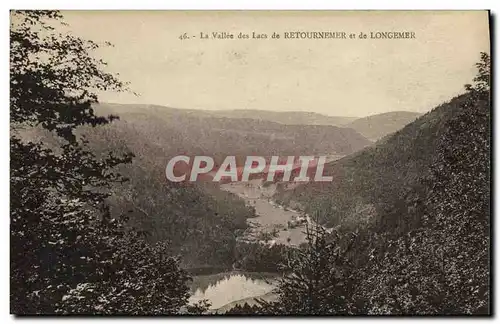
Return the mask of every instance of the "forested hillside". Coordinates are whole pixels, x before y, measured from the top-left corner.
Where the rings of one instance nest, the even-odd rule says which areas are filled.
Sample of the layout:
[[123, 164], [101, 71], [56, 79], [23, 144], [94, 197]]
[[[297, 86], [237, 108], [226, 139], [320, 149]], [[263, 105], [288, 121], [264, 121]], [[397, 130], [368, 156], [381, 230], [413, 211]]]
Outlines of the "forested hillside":
[[[418, 217], [421, 213], [415, 200], [423, 197], [414, 197], [419, 190], [430, 190], [424, 181], [431, 173], [430, 167], [437, 157], [436, 152], [443, 140], [450, 123], [466, 111], [465, 105], [470, 98], [469, 93], [455, 98], [437, 107], [389, 137], [373, 146], [325, 166], [325, 174], [334, 176], [333, 181], [328, 183], [311, 183], [298, 187], [293, 190], [281, 192], [279, 199], [285, 201], [293, 200], [303, 203], [306, 213], [321, 209], [321, 216], [328, 225], [353, 224], [369, 219], [384, 222], [388, 227], [407, 222], [400, 219], [399, 215], [408, 215], [412, 221], [418, 222]], [[384, 220], [378, 219], [379, 215], [384, 215]], [[408, 202], [412, 202], [411, 209]]]
[[288, 192], [281, 192], [280, 196], [284, 201], [297, 200], [303, 205], [308, 213], [319, 217], [320, 222], [335, 227], [341, 233], [355, 233], [356, 239], [349, 254], [354, 266], [345, 260], [339, 267], [351, 267], [358, 279], [346, 298], [351, 298], [350, 311], [355, 313], [392, 314], [473, 314], [489, 312], [489, 261], [491, 208], [490, 175], [490, 155], [491, 119], [489, 86], [490, 74], [489, 56], [484, 52], [477, 66], [479, 71], [473, 85], [466, 85], [466, 93], [436, 108], [377, 145], [327, 166], [330, 174], [334, 175], [334, 181], [327, 185], [306, 184]]

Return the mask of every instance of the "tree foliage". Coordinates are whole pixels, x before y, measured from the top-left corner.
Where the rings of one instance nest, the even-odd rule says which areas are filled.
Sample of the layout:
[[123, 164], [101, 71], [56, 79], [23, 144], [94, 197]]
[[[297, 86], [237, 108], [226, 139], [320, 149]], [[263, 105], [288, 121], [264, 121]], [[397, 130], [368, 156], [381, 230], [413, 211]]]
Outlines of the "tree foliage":
[[277, 288], [278, 300], [272, 303], [262, 302], [262, 310], [267, 313], [276, 314], [299, 315], [331, 315], [348, 314], [351, 308], [351, 302], [350, 293], [356, 280], [351, 261], [348, 254], [354, 241], [354, 234], [344, 236], [337, 232], [327, 233], [325, 229], [318, 225], [306, 225], [306, 237], [307, 243], [291, 252], [284, 270], [286, 274], [280, 281]]
[[[105, 203], [112, 185], [127, 180], [115, 171], [116, 166], [130, 162], [133, 156], [130, 152], [119, 156], [109, 153], [99, 157], [88, 148], [86, 139], [75, 135], [76, 128], [85, 124], [94, 127], [110, 123], [116, 116], [103, 117], [95, 115], [92, 107], [97, 101], [96, 90], [126, 90], [126, 86], [115, 75], [105, 72], [105, 62], [93, 57], [91, 53], [101, 45], [67, 34], [58, 33], [53, 26], [61, 23], [62, 15], [55, 11], [12, 11], [11, 16], [10, 89], [10, 112], [13, 129], [10, 142], [11, 166], [11, 312], [17, 314], [91, 313], [112, 314], [162, 314], [175, 313], [188, 302], [187, 274], [178, 268], [178, 260], [167, 254], [168, 247], [162, 242], [152, 245], [148, 244], [141, 233], [128, 226], [126, 217], [113, 219]], [[16, 129], [35, 126], [50, 131], [61, 139], [61, 146], [53, 150], [41, 144], [19, 139]]]

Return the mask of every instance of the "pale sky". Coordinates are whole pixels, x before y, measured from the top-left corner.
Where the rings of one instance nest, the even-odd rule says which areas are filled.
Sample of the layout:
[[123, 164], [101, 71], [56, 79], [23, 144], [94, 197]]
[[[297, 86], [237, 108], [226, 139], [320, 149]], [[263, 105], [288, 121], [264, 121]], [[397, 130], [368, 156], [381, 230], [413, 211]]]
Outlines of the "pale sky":
[[[109, 63], [108, 70], [119, 73], [122, 80], [129, 81], [132, 90], [141, 95], [107, 93], [100, 96], [101, 102], [156, 104], [178, 108], [201, 109], [255, 109], [281, 111], [310, 111], [336, 116], [363, 116], [397, 110], [425, 112], [463, 91], [463, 85], [472, 81], [480, 51], [489, 52], [488, 12], [484, 11], [396, 12], [207, 12], [127, 11], [62, 11], [74, 34], [96, 41], [110, 41], [115, 47], [99, 50], [98, 55]], [[240, 33], [280, 33], [282, 37], [284, 31], [336, 31], [350, 33], [385, 31], [415, 31], [416, 39], [381, 40], [377, 39], [326, 39], [200, 40], [200, 31], [209, 34], [216, 31], [233, 33], [235, 37]], [[189, 40], [178, 40], [183, 32], [197, 37]]]

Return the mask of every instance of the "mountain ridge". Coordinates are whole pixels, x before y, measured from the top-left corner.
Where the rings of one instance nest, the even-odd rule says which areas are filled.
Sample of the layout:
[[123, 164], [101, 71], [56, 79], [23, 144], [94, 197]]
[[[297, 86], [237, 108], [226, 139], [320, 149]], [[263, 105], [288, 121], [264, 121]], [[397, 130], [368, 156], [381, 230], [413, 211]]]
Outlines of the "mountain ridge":
[[415, 112], [403, 111], [392, 111], [390, 112], [382, 113], [368, 116], [357, 119], [346, 125], [346, 127], [352, 128], [370, 140], [376, 141], [400, 129], [409, 123], [423, 115]]

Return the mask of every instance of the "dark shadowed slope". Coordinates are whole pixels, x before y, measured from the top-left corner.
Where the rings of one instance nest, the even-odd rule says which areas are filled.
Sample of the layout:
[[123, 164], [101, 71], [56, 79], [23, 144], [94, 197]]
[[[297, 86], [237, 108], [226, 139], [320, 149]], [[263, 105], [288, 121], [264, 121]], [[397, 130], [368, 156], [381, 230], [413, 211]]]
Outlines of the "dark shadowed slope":
[[376, 313], [415, 314], [489, 314], [490, 274], [489, 266], [491, 210], [490, 173], [490, 109], [488, 94], [473, 91], [445, 103], [373, 146], [327, 166], [328, 173], [334, 175], [334, 182], [327, 184], [307, 184], [279, 195], [279, 199], [299, 201], [309, 213], [330, 226], [337, 226], [344, 232], [356, 231], [358, 238], [353, 248], [353, 259], [362, 268], [356, 294], [366, 307]]
[[[467, 94], [455, 98], [419, 118], [394, 134], [380, 141], [375, 145], [326, 166], [325, 173], [334, 177], [332, 183], [311, 183], [297, 187], [293, 190], [279, 192], [278, 199], [286, 203], [292, 201], [300, 202], [309, 213], [320, 210], [324, 222], [330, 225], [343, 224], [357, 224], [365, 222], [370, 219], [379, 222], [382, 227], [395, 230], [395, 226], [411, 227], [413, 223], [419, 223], [422, 212], [420, 208], [427, 195], [432, 189], [428, 179], [431, 173], [431, 167], [440, 157], [440, 151], [446, 145], [458, 149], [468, 142], [473, 142], [475, 136], [486, 137], [488, 133], [481, 130], [487, 126], [487, 122], [471, 124], [463, 122], [463, 129], [469, 138], [462, 136], [455, 141], [450, 126], [459, 123], [471, 114], [478, 118], [490, 118], [485, 116], [487, 107], [476, 105], [471, 109], [467, 103], [471, 96]], [[470, 151], [453, 153], [473, 156], [487, 149], [486, 147], [477, 147]], [[453, 172], [453, 164], [441, 172]], [[476, 163], [487, 163], [483, 161]]]

